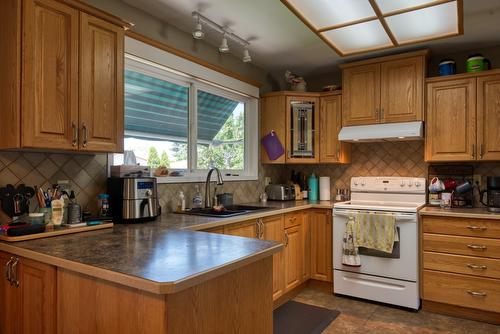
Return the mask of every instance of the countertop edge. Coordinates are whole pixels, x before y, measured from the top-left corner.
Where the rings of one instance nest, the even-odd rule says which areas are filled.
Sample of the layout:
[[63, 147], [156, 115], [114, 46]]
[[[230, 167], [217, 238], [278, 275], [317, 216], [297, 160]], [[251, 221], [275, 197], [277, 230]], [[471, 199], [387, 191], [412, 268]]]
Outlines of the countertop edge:
[[[458, 212], [453, 209], [441, 209], [433, 207], [423, 207], [419, 212], [419, 216], [428, 216], [447, 217], [466, 218], [479, 219], [500, 220], [500, 215], [497, 213], [490, 213], [486, 211], [486, 209], [481, 208], [477, 208], [485, 211], [483, 212], [467, 212], [461, 211], [470, 209], [464, 209]], [[476, 208], [471, 208], [470, 210], [474, 210]]]
[[60, 268], [99, 279], [137, 289], [157, 294], [170, 294], [178, 292], [203, 282], [214, 278], [257, 261], [278, 252], [283, 249], [283, 244], [277, 244], [266, 249], [222, 265], [206, 270], [195, 275], [190, 276], [178, 281], [166, 282], [158, 282], [106, 269], [48, 255], [18, 247], [14, 244], [0, 243], [0, 251], [4, 251], [14, 255], [23, 257]]

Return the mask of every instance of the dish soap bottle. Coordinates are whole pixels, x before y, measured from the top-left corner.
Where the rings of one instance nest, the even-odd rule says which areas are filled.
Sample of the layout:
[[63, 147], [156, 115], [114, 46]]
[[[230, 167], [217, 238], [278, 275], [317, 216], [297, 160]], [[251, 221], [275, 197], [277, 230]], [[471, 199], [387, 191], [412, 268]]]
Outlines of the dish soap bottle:
[[308, 180], [309, 196], [308, 195], [309, 200], [313, 201], [317, 201], [318, 199], [318, 192], [319, 188], [318, 183], [318, 179], [314, 173], [314, 171], [309, 178]]
[[182, 212], [185, 211], [186, 207], [185, 206], [186, 202], [185, 201], [185, 196], [183, 192], [184, 191], [179, 191], [179, 195], [178, 199], [177, 210], [178, 212]]
[[195, 194], [192, 200], [193, 208], [201, 208], [202, 206], [202, 195], [198, 185], [196, 185], [195, 188]]

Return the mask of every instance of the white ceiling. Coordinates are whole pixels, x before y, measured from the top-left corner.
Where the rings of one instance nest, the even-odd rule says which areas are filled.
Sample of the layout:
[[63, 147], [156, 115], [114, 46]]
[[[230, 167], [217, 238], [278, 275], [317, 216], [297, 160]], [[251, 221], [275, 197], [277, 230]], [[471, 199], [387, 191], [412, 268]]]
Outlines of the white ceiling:
[[[192, 11], [196, 10], [217, 23], [228, 26], [234, 33], [251, 42], [250, 50], [254, 64], [269, 71], [280, 71], [288, 69], [301, 75], [311, 75], [330, 69], [335, 65], [346, 61], [425, 47], [429, 47], [433, 54], [441, 55], [500, 44], [500, 0], [464, 0], [464, 35], [460, 36], [377, 52], [373, 52], [358, 56], [341, 58], [306, 26], [278, 0], [140, 0], [121, 0], [124, 2], [145, 11], [186, 32], [191, 32], [195, 23], [191, 15]], [[216, 46], [220, 43], [220, 36], [205, 29], [207, 42]], [[241, 49], [233, 48], [230, 52], [241, 57]]]

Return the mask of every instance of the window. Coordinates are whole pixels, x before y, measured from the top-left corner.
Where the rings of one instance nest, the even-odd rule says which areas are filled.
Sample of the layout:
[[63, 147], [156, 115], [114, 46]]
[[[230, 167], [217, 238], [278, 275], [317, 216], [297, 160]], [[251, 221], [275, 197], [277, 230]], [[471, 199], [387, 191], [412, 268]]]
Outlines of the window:
[[[158, 182], [194, 182], [203, 181], [209, 168], [215, 167], [219, 168], [227, 180], [257, 180], [257, 99], [209, 83], [134, 56], [127, 55], [125, 65], [125, 151], [133, 151], [137, 164], [155, 167], [166, 166], [171, 172], [176, 171], [180, 176], [159, 178]], [[113, 165], [124, 163], [124, 154], [114, 154]]]

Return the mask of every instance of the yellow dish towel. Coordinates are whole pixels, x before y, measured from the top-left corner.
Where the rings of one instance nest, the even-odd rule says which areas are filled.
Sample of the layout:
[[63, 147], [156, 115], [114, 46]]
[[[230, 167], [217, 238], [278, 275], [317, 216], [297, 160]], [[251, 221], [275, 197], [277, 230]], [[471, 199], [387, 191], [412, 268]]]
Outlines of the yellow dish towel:
[[394, 242], [399, 240], [395, 224], [395, 217], [390, 214], [384, 214], [372, 212], [368, 213], [359, 213], [356, 220], [355, 231], [356, 240], [355, 241], [355, 246], [368, 248], [390, 253], [393, 251]]

